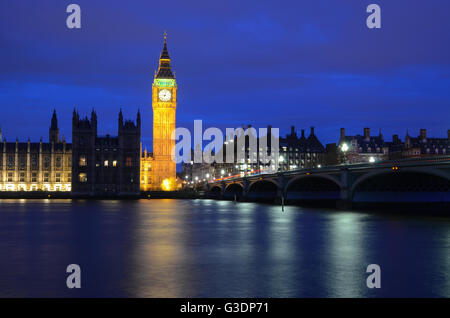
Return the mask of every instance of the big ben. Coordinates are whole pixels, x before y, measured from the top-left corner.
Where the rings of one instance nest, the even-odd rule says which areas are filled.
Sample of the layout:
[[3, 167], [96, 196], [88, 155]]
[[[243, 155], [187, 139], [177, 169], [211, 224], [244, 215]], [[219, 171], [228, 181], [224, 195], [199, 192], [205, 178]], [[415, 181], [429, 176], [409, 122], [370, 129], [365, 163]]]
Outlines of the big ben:
[[152, 176], [151, 186], [152, 190], [174, 190], [176, 179], [176, 163], [172, 160], [171, 153], [175, 146], [175, 141], [171, 139], [172, 132], [175, 130], [177, 101], [177, 86], [174, 74], [171, 69], [171, 61], [167, 47], [167, 35], [164, 33], [164, 46], [159, 61], [159, 67], [153, 82], [152, 91], [153, 125], [153, 153]]

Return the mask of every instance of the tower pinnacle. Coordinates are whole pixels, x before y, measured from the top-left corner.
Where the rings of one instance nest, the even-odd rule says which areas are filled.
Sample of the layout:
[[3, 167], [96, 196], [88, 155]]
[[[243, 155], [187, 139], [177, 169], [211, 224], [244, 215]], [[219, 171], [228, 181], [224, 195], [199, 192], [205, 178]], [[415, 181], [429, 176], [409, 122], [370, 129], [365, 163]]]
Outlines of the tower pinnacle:
[[160, 56], [159, 65], [158, 71], [155, 77], [156, 78], [169, 79], [173, 79], [175, 78], [172, 72], [171, 67], [171, 60], [168, 52], [167, 45], [167, 34], [168, 33], [164, 32], [164, 40], [163, 49]]

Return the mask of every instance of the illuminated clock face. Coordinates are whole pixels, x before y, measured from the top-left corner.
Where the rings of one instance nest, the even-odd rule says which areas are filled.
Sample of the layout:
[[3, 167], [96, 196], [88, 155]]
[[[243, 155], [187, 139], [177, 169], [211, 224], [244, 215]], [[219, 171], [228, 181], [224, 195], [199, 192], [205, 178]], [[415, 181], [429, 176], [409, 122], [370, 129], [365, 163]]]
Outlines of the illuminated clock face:
[[170, 100], [171, 98], [171, 92], [169, 90], [165, 89], [159, 91], [159, 98], [160, 100], [165, 102]]

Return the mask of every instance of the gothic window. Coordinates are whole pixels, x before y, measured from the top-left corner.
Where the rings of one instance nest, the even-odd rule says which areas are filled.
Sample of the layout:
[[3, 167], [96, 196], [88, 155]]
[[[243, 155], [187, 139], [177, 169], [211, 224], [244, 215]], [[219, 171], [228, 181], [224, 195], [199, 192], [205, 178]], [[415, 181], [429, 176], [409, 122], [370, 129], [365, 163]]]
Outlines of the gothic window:
[[125, 166], [126, 165], [128, 167], [132, 167], [132, 159], [131, 157], [127, 157], [126, 160]]
[[49, 173], [44, 173], [44, 182], [49, 182]]
[[86, 173], [80, 173], [79, 176], [79, 182], [84, 183], [88, 182], [87, 181], [87, 177]]
[[20, 156], [19, 159], [19, 167], [22, 171], [23, 170], [26, 168], [26, 157], [24, 156]]
[[85, 155], [80, 155], [79, 160], [79, 166], [83, 167], [87, 165], [87, 160]]
[[31, 158], [31, 164], [32, 168], [37, 168], [38, 166], [38, 159], [36, 155], [32, 155]]
[[56, 164], [55, 162], [56, 168], [61, 168], [62, 164], [62, 158], [59, 156], [57, 156], [56, 159]]
[[54, 178], [57, 180], [54, 180], [58, 183], [61, 182], [61, 174], [60, 173], [56, 173], [56, 177]]
[[20, 173], [19, 183], [20, 182], [25, 182], [25, 173]]
[[51, 164], [51, 161], [50, 156], [44, 156], [44, 169], [49, 169]]
[[13, 155], [9, 155], [11, 156], [8, 156], [7, 161], [7, 165], [9, 170], [14, 170], [15, 164], [15, 159]]

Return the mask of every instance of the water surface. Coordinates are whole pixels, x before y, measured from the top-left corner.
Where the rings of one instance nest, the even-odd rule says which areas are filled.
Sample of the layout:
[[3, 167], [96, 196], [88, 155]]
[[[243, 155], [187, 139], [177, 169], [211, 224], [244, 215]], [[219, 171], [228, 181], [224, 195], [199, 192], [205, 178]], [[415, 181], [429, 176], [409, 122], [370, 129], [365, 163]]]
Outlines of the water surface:
[[[168, 200], [117, 201], [25, 200], [0, 200], [0, 296], [5, 297], [341, 297], [450, 297], [450, 218], [377, 214], [353, 211], [342, 211], [288, 206], [283, 213], [280, 206], [208, 200]], [[73, 263], [79, 264], [82, 272], [82, 289], [72, 291], [66, 287], [66, 266]], [[367, 289], [366, 284], [366, 267], [370, 264], [380, 264], [382, 289]]]

